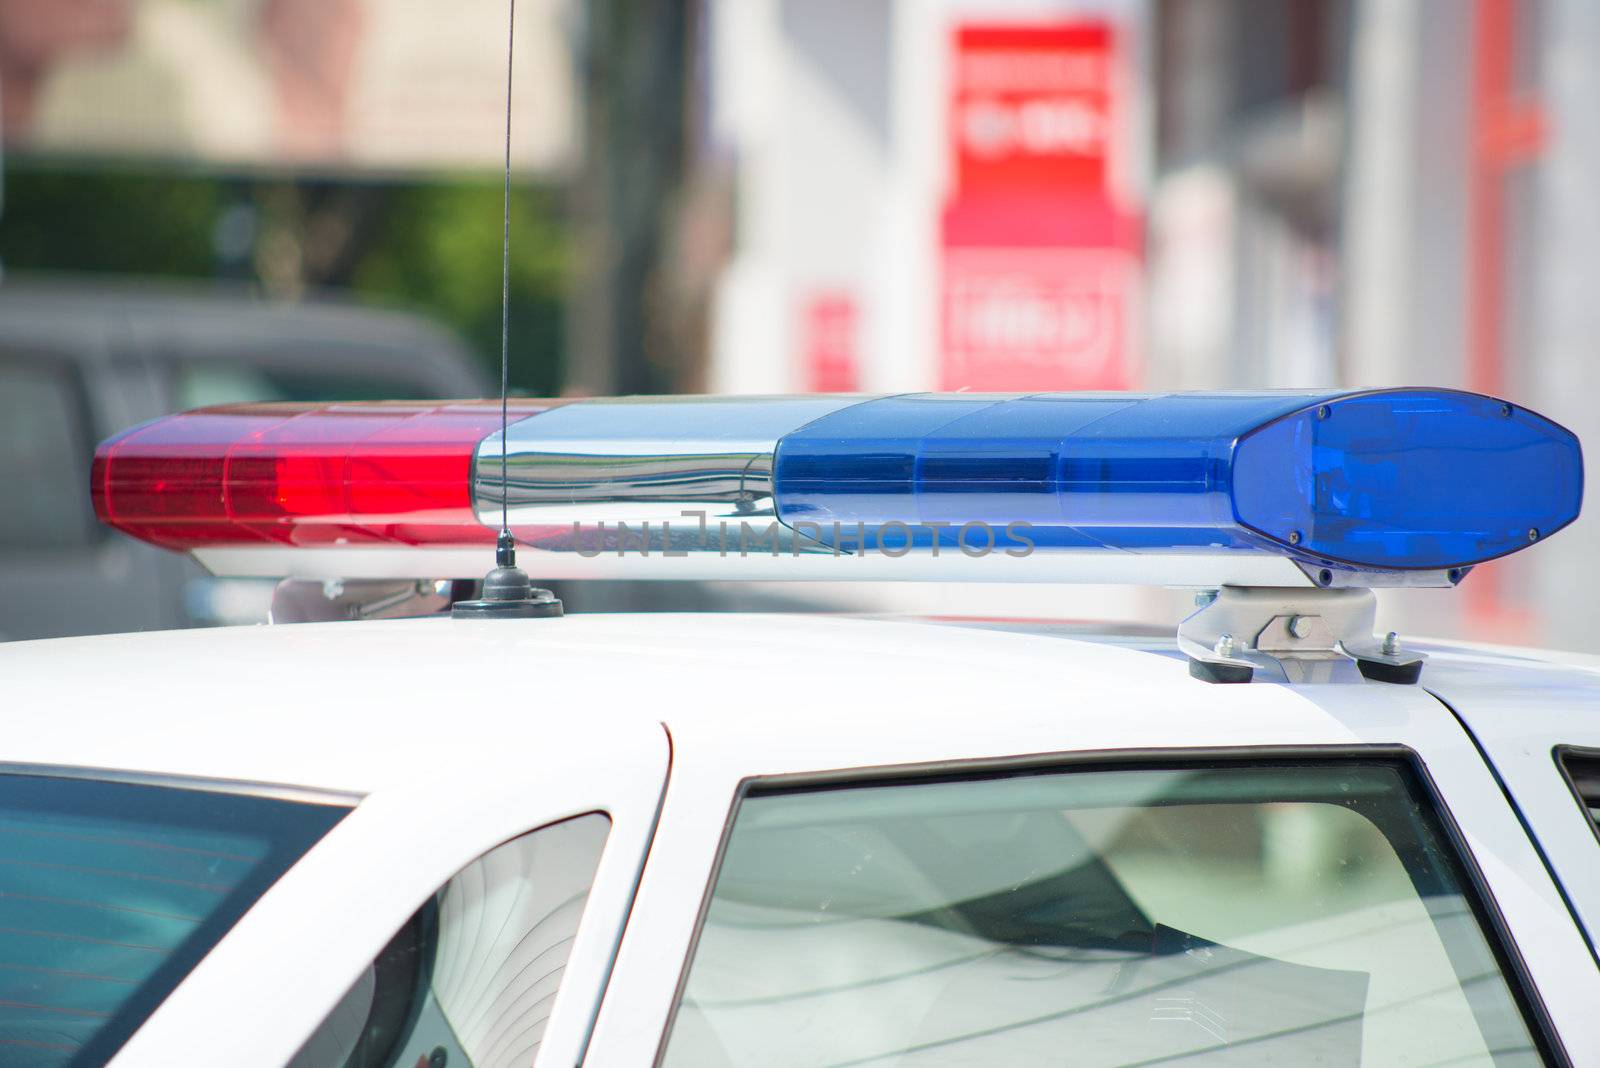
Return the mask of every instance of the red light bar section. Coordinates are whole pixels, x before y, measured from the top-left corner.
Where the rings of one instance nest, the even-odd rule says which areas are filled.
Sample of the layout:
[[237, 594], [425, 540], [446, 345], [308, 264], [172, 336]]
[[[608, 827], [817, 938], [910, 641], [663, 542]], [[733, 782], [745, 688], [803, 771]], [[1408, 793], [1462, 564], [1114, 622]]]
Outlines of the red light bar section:
[[[496, 532], [478, 522], [473, 507], [473, 458], [478, 445], [500, 429], [499, 401], [443, 403], [254, 404], [205, 408], [156, 420], [100, 444], [91, 472], [94, 507], [101, 521], [138, 539], [178, 551], [202, 547], [272, 543], [309, 546], [377, 544], [493, 544]], [[547, 409], [549, 403], [520, 401], [512, 403], [509, 416], [515, 421]]]

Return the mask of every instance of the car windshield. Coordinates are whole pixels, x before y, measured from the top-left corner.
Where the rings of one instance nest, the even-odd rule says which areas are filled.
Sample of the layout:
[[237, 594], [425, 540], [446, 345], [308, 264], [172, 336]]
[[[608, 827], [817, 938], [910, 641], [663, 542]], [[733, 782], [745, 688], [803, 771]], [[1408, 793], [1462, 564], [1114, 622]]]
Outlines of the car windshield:
[[349, 808], [219, 791], [26, 774], [0, 774], [0, 1064], [67, 1067], [106, 1061], [274, 881], [347, 812]]

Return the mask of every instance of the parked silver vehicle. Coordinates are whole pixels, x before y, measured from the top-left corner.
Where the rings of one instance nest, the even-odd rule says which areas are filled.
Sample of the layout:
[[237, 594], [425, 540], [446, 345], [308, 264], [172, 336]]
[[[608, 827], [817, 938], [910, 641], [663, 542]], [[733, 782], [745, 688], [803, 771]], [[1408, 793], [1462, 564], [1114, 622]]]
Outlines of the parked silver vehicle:
[[320, 302], [277, 304], [227, 291], [175, 290], [128, 285], [7, 280], [0, 288], [0, 542], [0, 640], [178, 627], [203, 623], [242, 622], [263, 611], [268, 591], [249, 581], [213, 579], [187, 558], [136, 542], [96, 524], [89, 501], [90, 460], [96, 442], [127, 427], [175, 411], [218, 403], [480, 396], [493, 390], [458, 338], [434, 324], [412, 315]]

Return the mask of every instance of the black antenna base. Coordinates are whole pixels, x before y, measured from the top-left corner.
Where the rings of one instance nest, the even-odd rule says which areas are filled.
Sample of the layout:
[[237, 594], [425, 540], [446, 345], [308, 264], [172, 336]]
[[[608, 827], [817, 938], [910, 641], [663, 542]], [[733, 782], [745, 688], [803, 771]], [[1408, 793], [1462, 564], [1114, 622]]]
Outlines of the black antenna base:
[[484, 580], [480, 599], [456, 602], [451, 608], [452, 619], [516, 618], [549, 618], [563, 616], [563, 603], [549, 590], [533, 587], [528, 575], [515, 565], [515, 542], [509, 532], [502, 530], [497, 543], [496, 560], [498, 566], [487, 574]]

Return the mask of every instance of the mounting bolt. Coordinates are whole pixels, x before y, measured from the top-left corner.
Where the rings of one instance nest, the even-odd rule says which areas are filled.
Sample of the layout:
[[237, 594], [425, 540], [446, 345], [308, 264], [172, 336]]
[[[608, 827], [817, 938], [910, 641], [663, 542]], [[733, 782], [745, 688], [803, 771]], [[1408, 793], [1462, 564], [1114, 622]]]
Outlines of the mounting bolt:
[[1400, 646], [1397, 633], [1391, 631], [1386, 634], [1382, 641], [1381, 650], [1384, 656], [1394, 656], [1398, 653]]
[[1299, 545], [1302, 539], [1302, 533], [1298, 530], [1291, 530], [1288, 535], [1288, 541], [1290, 545]]
[[1310, 621], [1307, 617], [1297, 615], [1290, 617], [1287, 623], [1287, 629], [1290, 635], [1296, 639], [1305, 639], [1310, 636], [1312, 629]]
[[1326, 420], [1332, 411], [1328, 405], [1320, 405], [1316, 411], [1316, 418], [1319, 420]]
[[1527, 539], [1529, 542], [1533, 542], [1537, 541], [1540, 535], [1537, 528], [1530, 528], [1527, 532]]
[[1214, 647], [1214, 651], [1219, 657], [1228, 658], [1234, 657], [1235, 653], [1235, 642], [1234, 637], [1230, 634], [1223, 634], [1217, 641]]
[[1507, 403], [1502, 403], [1500, 406], [1500, 415], [1503, 417], [1509, 417], [1512, 413], [1512, 406]]

